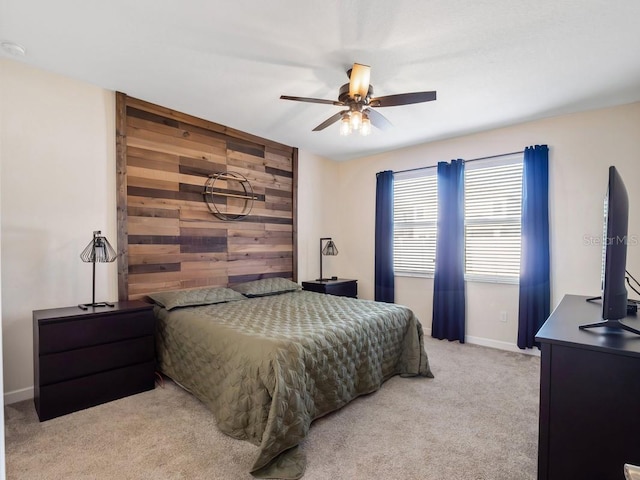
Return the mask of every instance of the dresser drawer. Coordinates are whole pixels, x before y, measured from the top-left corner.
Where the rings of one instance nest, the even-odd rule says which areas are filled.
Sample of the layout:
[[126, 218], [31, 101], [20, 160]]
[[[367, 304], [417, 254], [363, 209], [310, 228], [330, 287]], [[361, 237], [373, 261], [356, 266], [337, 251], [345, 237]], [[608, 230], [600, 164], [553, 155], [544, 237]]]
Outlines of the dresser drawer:
[[34, 328], [38, 328], [39, 355], [58, 352], [124, 340], [153, 334], [154, 326], [154, 318], [151, 308], [147, 309], [121, 312], [116, 315], [111, 312], [107, 312], [87, 318], [81, 316], [76, 319], [66, 318], [62, 321], [52, 321], [42, 322], [38, 325], [34, 324]]
[[357, 298], [357, 280], [345, 279], [335, 279], [331, 280], [304, 281], [301, 283], [304, 290], [327, 294]]
[[345, 282], [338, 284], [328, 284], [326, 287], [325, 293], [338, 296], [343, 296], [355, 298], [357, 297], [357, 284], [356, 280], [351, 282]]
[[71, 380], [37, 388], [34, 400], [40, 421], [46, 420], [144, 391], [153, 389], [155, 381], [154, 373], [155, 363], [154, 361], [144, 363]]
[[146, 336], [133, 339], [86, 348], [77, 349], [64, 352], [44, 355], [40, 356], [38, 364], [40, 384], [44, 386], [50, 384], [135, 364], [148, 362], [154, 360], [154, 336]]

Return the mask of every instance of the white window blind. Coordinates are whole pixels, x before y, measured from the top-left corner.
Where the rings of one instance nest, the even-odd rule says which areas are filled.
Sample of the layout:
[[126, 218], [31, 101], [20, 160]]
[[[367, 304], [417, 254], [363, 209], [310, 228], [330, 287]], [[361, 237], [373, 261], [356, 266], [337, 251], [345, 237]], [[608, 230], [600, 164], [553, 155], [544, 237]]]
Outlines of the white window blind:
[[508, 282], [517, 282], [519, 277], [521, 237], [522, 154], [517, 154], [512, 156], [484, 161], [470, 162], [465, 166], [465, 272], [467, 279], [488, 280]]
[[432, 275], [434, 271], [437, 212], [437, 195], [436, 168], [394, 175], [394, 270], [395, 274], [422, 275]]

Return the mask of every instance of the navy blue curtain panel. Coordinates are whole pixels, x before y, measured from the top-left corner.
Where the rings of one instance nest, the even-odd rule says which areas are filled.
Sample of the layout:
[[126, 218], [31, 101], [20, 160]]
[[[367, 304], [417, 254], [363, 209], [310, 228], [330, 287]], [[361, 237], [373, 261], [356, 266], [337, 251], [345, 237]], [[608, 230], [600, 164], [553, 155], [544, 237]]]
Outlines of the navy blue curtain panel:
[[393, 304], [395, 297], [393, 263], [393, 171], [384, 171], [377, 174], [376, 190], [375, 235], [375, 287], [374, 300]]
[[432, 327], [432, 336], [439, 339], [457, 340], [463, 344], [465, 339], [465, 294], [464, 271], [464, 164], [463, 160], [453, 160], [450, 164], [443, 162], [439, 162], [437, 168], [438, 212], [433, 306]]
[[519, 293], [518, 337], [517, 344], [520, 349], [531, 348], [536, 344], [535, 335], [550, 314], [550, 264], [548, 198], [548, 145], [538, 145], [524, 149], [521, 227], [521, 255]]

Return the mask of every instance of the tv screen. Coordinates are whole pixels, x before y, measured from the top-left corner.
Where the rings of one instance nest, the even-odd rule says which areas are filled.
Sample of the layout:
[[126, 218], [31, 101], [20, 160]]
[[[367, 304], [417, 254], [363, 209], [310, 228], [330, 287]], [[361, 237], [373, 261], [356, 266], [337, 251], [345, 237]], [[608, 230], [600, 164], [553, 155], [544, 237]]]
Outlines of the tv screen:
[[625, 286], [626, 274], [627, 241], [629, 208], [628, 195], [623, 181], [615, 167], [611, 165], [609, 172], [607, 194], [605, 198], [605, 213], [603, 247], [604, 262], [603, 269], [602, 296], [602, 318], [606, 320], [618, 320], [627, 316], [627, 291]]
[[602, 292], [601, 297], [589, 298], [588, 302], [602, 297], [602, 322], [584, 325], [580, 325], [579, 329], [585, 329], [597, 327], [607, 327], [611, 329], [624, 330], [640, 335], [640, 331], [626, 325], [620, 321], [627, 316], [628, 297], [625, 285], [626, 279], [626, 267], [628, 232], [629, 204], [627, 190], [621, 177], [614, 166], [610, 166], [608, 174], [608, 186], [604, 204], [603, 255]]

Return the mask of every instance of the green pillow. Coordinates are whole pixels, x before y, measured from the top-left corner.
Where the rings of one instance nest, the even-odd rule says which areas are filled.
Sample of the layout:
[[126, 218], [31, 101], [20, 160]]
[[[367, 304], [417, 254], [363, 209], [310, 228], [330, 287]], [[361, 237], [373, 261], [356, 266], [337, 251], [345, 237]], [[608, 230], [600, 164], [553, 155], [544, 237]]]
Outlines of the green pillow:
[[285, 278], [277, 277], [253, 281], [231, 286], [231, 288], [247, 297], [258, 297], [272, 295], [294, 291], [300, 290], [301, 286], [294, 282]]
[[207, 288], [158, 292], [148, 295], [154, 302], [168, 310], [181, 307], [208, 305], [246, 299], [246, 297], [234, 290], [224, 287], [205, 287]]

